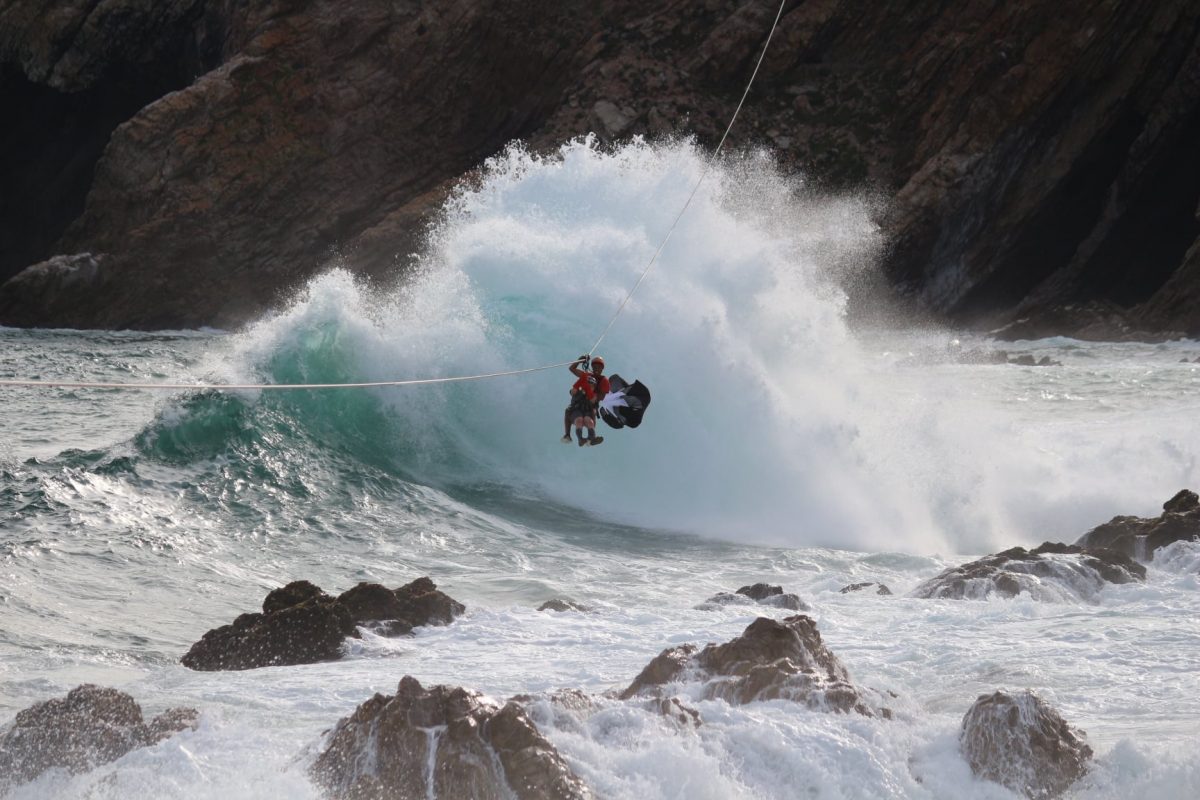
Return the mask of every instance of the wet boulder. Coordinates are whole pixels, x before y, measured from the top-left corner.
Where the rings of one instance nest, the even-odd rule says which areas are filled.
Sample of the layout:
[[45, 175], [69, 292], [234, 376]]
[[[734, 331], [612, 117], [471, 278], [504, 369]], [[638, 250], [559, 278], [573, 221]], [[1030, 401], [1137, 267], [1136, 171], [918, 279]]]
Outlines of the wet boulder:
[[810, 610], [810, 606], [796, 594], [783, 592], [782, 586], [763, 583], [740, 587], [735, 593], [721, 592], [709, 598], [696, 608], [703, 610], [710, 610], [719, 606], [734, 605], [751, 605], [758, 604], [798, 611]]
[[48, 769], [61, 768], [77, 775], [115, 760], [135, 749], [152, 745], [180, 731], [195, 727], [198, 714], [194, 709], [173, 708], [146, 723], [141, 708], [131, 696], [115, 689], [85, 684], [70, 691], [65, 697], [48, 700], [19, 712], [11, 725], [0, 737], [0, 794], [9, 787], [30, 781]]
[[344, 639], [357, 636], [355, 622], [343, 604], [328, 597], [315, 597], [298, 604], [268, 613], [239, 615], [233, 623], [208, 631], [180, 660], [184, 666], [200, 671], [241, 670], [272, 666], [286, 666], [334, 660], [341, 657]]
[[1132, 558], [1148, 561], [1152, 559], [1158, 549], [1178, 541], [1189, 541], [1200, 538], [1200, 497], [1194, 492], [1186, 489], [1180, 491], [1163, 505], [1163, 512], [1158, 518], [1142, 518], [1131, 516], [1118, 516], [1083, 535], [1075, 544], [1091, 548], [1100, 547], [1114, 549]]
[[861, 582], [848, 585], [839, 590], [841, 594], [847, 594], [866, 590], [872, 587], [877, 587], [873, 593], [879, 595], [889, 596], [893, 594], [891, 590], [884, 584], [872, 582]]
[[582, 800], [593, 796], [516, 702], [501, 705], [465, 688], [438, 685], [425, 690], [415, 678], [403, 677], [394, 696], [375, 695], [337, 724], [311, 769], [312, 780], [334, 800], [366, 798], [477, 798], [487, 800], [515, 797], [524, 800]]
[[860, 690], [854, 686], [845, 667], [824, 644], [813, 619], [797, 614], [781, 621], [760, 617], [751, 623], [740, 636], [724, 644], [710, 644], [701, 650], [690, 644], [669, 648], [655, 657], [619, 696], [622, 700], [642, 696], [666, 696], [671, 685], [700, 684], [698, 696], [704, 699], [722, 699], [735, 704], [774, 699], [787, 699], [802, 703], [813, 709], [874, 715]]
[[383, 635], [395, 636], [410, 634], [415, 627], [427, 625], [446, 625], [466, 610], [464, 606], [439, 590], [431, 579], [423, 577], [395, 590], [388, 589], [380, 584], [363, 582], [342, 594], [337, 598], [347, 609], [356, 624], [363, 626]]
[[314, 663], [341, 658], [345, 638], [357, 638], [359, 625], [382, 635], [394, 636], [410, 634], [417, 626], [447, 624], [464, 611], [464, 606], [437, 589], [433, 581], [425, 576], [395, 590], [374, 583], [361, 583], [335, 598], [308, 581], [296, 581], [269, 593], [263, 603], [263, 612], [239, 615], [231, 624], [208, 631], [182, 658], [183, 665], [196, 670], [235, 670]]
[[271, 591], [263, 601], [262, 610], [264, 614], [269, 614], [289, 608], [311, 599], [322, 598], [328, 600], [333, 599], [310, 581], [303, 580], [292, 582], [284, 586]]
[[1033, 550], [1017, 547], [949, 569], [919, 585], [913, 592], [914, 597], [930, 599], [985, 599], [991, 597], [1014, 597], [1025, 591], [1034, 599], [1052, 601], [1091, 600], [1104, 585], [1144, 581], [1146, 574], [1144, 567], [1121, 553], [1112, 550], [1085, 548], [1057, 543], [1045, 543]]
[[465, 606], [439, 590], [430, 578], [422, 577], [393, 591], [403, 612], [400, 619], [415, 627], [427, 625], [446, 625], [465, 612]]
[[994, 694], [980, 696], [964, 717], [960, 734], [960, 749], [976, 777], [996, 782], [1033, 800], [1043, 800], [1059, 796], [1083, 775], [1092, 756], [1092, 750], [1084, 740], [1084, 733], [1072, 727], [1051, 707], [1030, 690], [1012, 695], [998, 690]]

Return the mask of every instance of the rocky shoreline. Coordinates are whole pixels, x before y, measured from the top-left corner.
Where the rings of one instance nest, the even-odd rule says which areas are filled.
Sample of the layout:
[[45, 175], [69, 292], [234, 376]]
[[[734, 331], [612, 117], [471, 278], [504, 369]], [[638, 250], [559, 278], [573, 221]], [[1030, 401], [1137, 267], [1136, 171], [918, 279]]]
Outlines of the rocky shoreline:
[[[567, 10], [559, 4], [458, 1], [429, 5], [312, 2], [233, 5], [194, 0], [147, 3], [70, 0], [45, 15], [40, 4], [19, 0], [0, 9], [0, 103], [15, 122], [0, 134], [0, 168], [9, 184], [0, 202], [0, 325], [96, 328], [236, 327], [278, 304], [338, 255], [338, 262], [371, 281], [400, 281], [449, 189], [514, 139], [540, 152], [592, 131], [604, 143], [689, 132], [708, 145], [720, 134], [778, 6], [771, 0], [647, 4], [609, 0]], [[885, 199], [878, 219], [889, 242], [882, 265], [891, 288], [923, 311], [1012, 340], [1057, 334], [1099, 339], [1159, 339], [1200, 333], [1200, 157], [1200, 7], [1182, 0], [1155, 3], [1027, 2], [916, 7], [906, 3], [812, 2], [789, 4], [753, 95], [733, 132], [732, 147], [768, 145], [785, 170], [801, 172], [826, 192], [866, 191]]]
[[[819, 714], [841, 714], [892, 722], [899, 697], [855, 682], [849, 669], [824, 642], [813, 617], [792, 612], [809, 604], [775, 584], [757, 583], [711, 597], [699, 609], [730, 605], [776, 609], [782, 617], [758, 616], [739, 635], [724, 643], [675, 645], [656, 655], [628, 685], [594, 696], [575, 689], [496, 700], [464, 686], [424, 685], [405, 674], [393, 695], [375, 694], [327, 731], [308, 773], [328, 798], [401, 797], [516, 797], [531, 800], [580, 800], [597, 796], [539, 729], [530, 708], [546, 703], [583, 719], [607, 704], [632, 704], [659, 714], [685, 732], [706, 725], [699, 704], [712, 700], [734, 705], [768, 701], [790, 702]], [[424, 576], [396, 589], [363, 582], [335, 597], [307, 581], [294, 581], [267, 594], [260, 612], [241, 615], [231, 624], [209, 631], [181, 659], [186, 667], [202, 670], [238, 670], [314, 663], [341, 658], [344, 642], [368, 630], [384, 636], [407, 636], [423, 625], [451, 625], [468, 610]], [[1083, 587], [1142, 581], [1147, 569], [1124, 550], [1151, 563], [1160, 549], [1200, 538], [1200, 498], [1186, 489], [1167, 501], [1159, 519], [1119, 517], [1086, 533], [1075, 545], [1047, 543], [1032, 550], [1016, 547], [946, 571], [910, 591], [909, 599], [963, 600], [1028, 595], [1032, 600], [1090, 599]], [[192, 728], [203, 711], [173, 708], [146, 723], [134, 698], [114, 689], [80, 685], [62, 699], [52, 699], [21, 712], [0, 734], [0, 792], [54, 768], [81, 773]], [[1084, 735], [1034, 692], [1001, 690], [980, 696], [963, 716], [958, 748], [973, 774], [1035, 800], [1060, 796], [1087, 772], [1094, 754]], [[872, 581], [844, 586], [840, 594], [875, 595], [875, 602], [895, 602], [889, 589]], [[587, 608], [561, 600], [547, 602], [540, 610], [591, 614]]]

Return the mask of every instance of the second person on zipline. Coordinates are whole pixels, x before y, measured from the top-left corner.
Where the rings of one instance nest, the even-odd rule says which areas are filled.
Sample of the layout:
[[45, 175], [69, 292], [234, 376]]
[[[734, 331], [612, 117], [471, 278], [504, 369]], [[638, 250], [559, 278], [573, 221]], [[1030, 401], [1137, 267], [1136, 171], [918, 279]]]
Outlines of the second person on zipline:
[[[579, 446], [587, 445], [592, 446], [602, 444], [603, 437], [595, 435], [596, 406], [610, 390], [609, 379], [603, 375], [605, 363], [601, 356], [590, 357], [590, 371], [586, 371], [588, 367], [589, 356], [583, 355], [568, 368], [578, 378], [571, 388], [571, 402], [564, 414], [564, 433], [561, 442], [570, 444], [570, 427], [574, 423]], [[585, 429], [588, 435], [585, 440]]]

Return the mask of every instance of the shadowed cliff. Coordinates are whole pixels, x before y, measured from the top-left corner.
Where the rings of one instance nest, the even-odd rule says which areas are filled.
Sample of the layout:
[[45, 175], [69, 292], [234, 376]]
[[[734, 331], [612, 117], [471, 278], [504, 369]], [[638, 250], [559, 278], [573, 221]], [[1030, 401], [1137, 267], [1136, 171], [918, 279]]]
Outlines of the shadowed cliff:
[[[0, 324], [94, 327], [234, 326], [259, 314], [341, 252], [354, 270], [379, 281], [400, 278], [427, 220], [454, 182], [513, 138], [543, 149], [592, 130], [607, 140], [685, 132], [713, 144], [731, 113], [778, 6], [772, 1], [520, 3], [479, 0], [433, 4], [278, 0], [249, 7], [215, 0], [77, 0], [45, 13], [39, 3], [0, 1], [0, 103], [16, 123], [1, 131]], [[881, 222], [892, 244], [882, 266], [892, 286], [910, 302], [959, 324], [1007, 328], [1007, 336], [1070, 334], [1099, 337], [1200, 335], [1200, 8], [1186, 0], [868, 3], [864, 0], [798, 0], [787, 3], [775, 42], [729, 144], [769, 146], [781, 161], [825, 188], [875, 191], [888, 200]]]

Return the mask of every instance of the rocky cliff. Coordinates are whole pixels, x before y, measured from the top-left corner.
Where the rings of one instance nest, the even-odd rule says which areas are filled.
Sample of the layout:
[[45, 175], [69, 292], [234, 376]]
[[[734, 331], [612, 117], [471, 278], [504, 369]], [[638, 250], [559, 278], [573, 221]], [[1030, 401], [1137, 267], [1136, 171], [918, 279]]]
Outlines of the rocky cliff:
[[[0, 102], [10, 123], [0, 133], [0, 324], [123, 327], [233, 325], [251, 318], [322, 267], [336, 247], [362, 275], [389, 281], [400, 275], [428, 215], [458, 178], [514, 138], [543, 149], [590, 130], [607, 139], [685, 131], [712, 145], [732, 110], [777, 8], [774, 0], [598, 0], [588, 3], [446, 0], [440, 3], [296, 0], [241, 4], [218, 0], [66, 0], [49, 13], [32, 0], [0, 0]], [[769, 144], [784, 164], [833, 189], [868, 188], [890, 198], [881, 221], [891, 241], [883, 268], [901, 295], [959, 324], [1007, 328], [1010, 336], [1069, 333], [1098, 336], [1200, 334], [1200, 8], [1189, 0], [1018, 0], [1010, 3], [789, 0], [770, 54], [730, 144]]]

